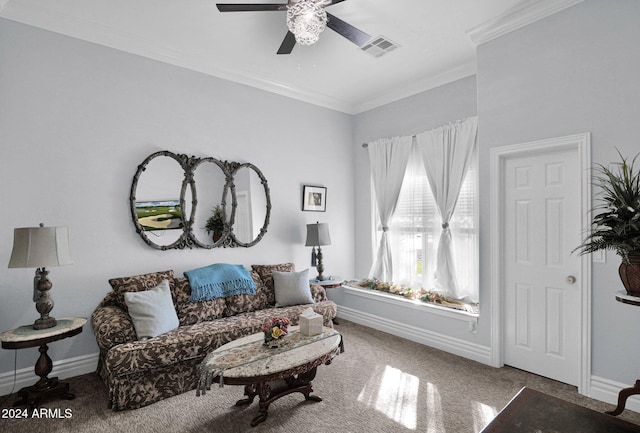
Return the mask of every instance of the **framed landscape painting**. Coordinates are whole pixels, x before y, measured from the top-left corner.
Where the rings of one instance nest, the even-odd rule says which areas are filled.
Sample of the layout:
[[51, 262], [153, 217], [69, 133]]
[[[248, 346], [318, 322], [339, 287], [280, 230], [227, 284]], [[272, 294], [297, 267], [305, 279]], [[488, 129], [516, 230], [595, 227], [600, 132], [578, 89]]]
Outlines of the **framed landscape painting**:
[[302, 211], [309, 211], [326, 212], [326, 200], [327, 188], [325, 187], [312, 186], [304, 185], [303, 188]]

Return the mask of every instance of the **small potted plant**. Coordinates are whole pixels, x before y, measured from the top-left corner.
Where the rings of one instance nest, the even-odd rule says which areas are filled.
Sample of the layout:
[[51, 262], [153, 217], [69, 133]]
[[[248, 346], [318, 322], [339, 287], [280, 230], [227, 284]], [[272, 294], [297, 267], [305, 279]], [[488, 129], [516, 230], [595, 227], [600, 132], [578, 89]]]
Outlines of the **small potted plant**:
[[213, 243], [217, 242], [221, 237], [224, 231], [225, 223], [224, 213], [220, 205], [216, 205], [213, 210], [211, 216], [207, 219], [206, 223], [205, 228], [208, 234], [212, 235]]
[[619, 275], [628, 294], [634, 296], [640, 296], [640, 173], [633, 167], [640, 153], [630, 161], [619, 153], [621, 160], [619, 167], [611, 169], [599, 164], [595, 169], [594, 184], [601, 188], [600, 203], [593, 208], [592, 230], [580, 246], [573, 251], [579, 250], [580, 255], [594, 252], [600, 250], [612, 250], [621, 257], [622, 262], [619, 268]]

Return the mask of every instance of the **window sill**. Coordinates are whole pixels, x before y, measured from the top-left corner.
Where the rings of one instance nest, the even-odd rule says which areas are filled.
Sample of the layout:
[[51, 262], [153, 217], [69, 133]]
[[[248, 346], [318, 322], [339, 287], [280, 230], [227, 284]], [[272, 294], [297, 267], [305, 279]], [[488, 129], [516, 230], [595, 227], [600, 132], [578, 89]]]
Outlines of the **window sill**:
[[386, 302], [406, 308], [422, 311], [426, 313], [437, 315], [468, 322], [471, 329], [475, 330], [478, 320], [479, 314], [460, 310], [435, 304], [425, 302], [418, 300], [407, 299], [400, 296], [379, 291], [357, 287], [345, 283], [342, 287], [344, 288], [345, 292], [355, 296]]

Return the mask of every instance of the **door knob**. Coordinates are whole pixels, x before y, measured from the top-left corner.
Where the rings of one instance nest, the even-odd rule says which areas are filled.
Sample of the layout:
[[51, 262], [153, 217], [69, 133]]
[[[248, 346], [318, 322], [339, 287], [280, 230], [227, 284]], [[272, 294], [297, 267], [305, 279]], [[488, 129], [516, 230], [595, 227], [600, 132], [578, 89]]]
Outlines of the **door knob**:
[[576, 281], [576, 277], [571, 275], [567, 277], [566, 280], [568, 284], [574, 284]]

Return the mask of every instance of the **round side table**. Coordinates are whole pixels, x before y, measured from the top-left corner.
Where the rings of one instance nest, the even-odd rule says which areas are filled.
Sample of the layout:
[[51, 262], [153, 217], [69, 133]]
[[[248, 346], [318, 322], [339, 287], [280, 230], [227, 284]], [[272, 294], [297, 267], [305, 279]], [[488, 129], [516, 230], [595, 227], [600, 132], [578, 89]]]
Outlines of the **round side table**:
[[[631, 387], [622, 389], [619, 393], [617, 407], [612, 411], [604, 412], [610, 415], [616, 416], [622, 413], [624, 410], [627, 400], [630, 396], [640, 394], [640, 379], [635, 381], [635, 385]], [[626, 304], [636, 306], [640, 306], [640, 297], [637, 297], [629, 295], [624, 291], [620, 291], [615, 294], [616, 301]]]
[[341, 286], [344, 281], [341, 277], [334, 276], [329, 279], [323, 280], [312, 279], [311, 278], [310, 283], [317, 284], [325, 288], [325, 289], [330, 288], [336, 288]]
[[76, 397], [69, 392], [69, 383], [59, 381], [57, 377], [49, 378], [48, 376], [51, 372], [53, 367], [51, 358], [47, 354], [48, 348], [47, 344], [56, 341], [71, 337], [80, 333], [87, 320], [86, 318], [71, 318], [67, 319], [58, 319], [57, 325], [51, 328], [36, 330], [30, 325], [19, 327], [0, 333], [0, 341], [3, 349], [19, 349], [35, 347], [39, 347], [40, 355], [35, 366], [35, 373], [41, 378], [36, 384], [21, 389], [18, 393], [19, 398], [13, 406], [27, 405], [31, 407], [38, 406], [43, 399], [58, 396], [67, 399], [72, 399]]

